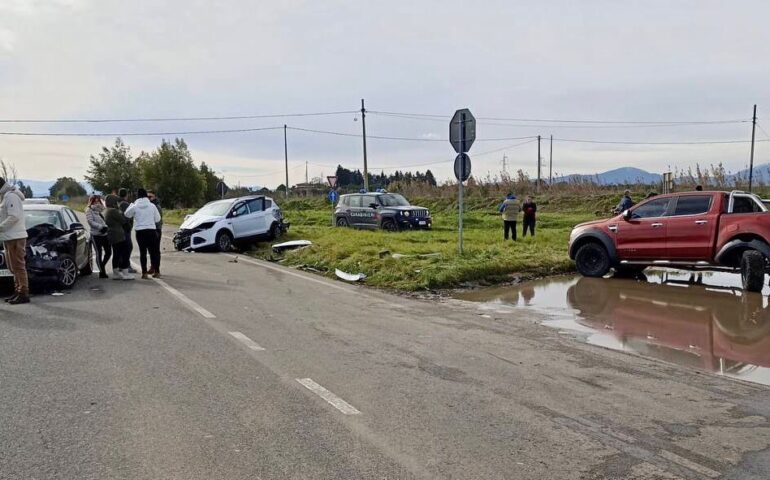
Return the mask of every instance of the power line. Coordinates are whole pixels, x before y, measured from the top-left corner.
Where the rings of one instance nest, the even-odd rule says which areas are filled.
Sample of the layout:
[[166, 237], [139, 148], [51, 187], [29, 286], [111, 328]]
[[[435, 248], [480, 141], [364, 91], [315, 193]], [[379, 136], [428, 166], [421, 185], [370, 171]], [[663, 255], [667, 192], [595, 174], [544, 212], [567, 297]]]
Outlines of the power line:
[[323, 116], [347, 114], [354, 114], [359, 113], [355, 110], [350, 110], [346, 111], [315, 112], [307, 113], [268, 114], [260, 115], [221, 116], [179, 117], [158, 117], [111, 119], [0, 119], [0, 123], [119, 123], [142, 122], [195, 121], [210, 121], [235, 120], [298, 117]]
[[760, 129], [767, 138], [770, 139], [770, 134], [768, 134], [760, 124], [760, 123], [757, 122], [756, 126]]
[[[751, 140], [733, 140], [711, 141], [694, 141], [672, 142], [646, 142], [624, 141], [605, 141], [582, 139], [572, 139], [558, 138], [554, 137], [554, 141], [577, 143], [600, 144], [610, 144], [633, 145], [698, 145], [721, 144], [740, 144], [751, 143]], [[770, 139], [766, 140], [758, 140], [758, 142], [765, 142], [770, 141]]]
[[139, 132], [117, 133], [69, 133], [57, 132], [53, 133], [33, 132], [0, 132], [0, 136], [29, 136], [52, 137], [116, 137], [139, 136], [161, 136], [184, 135], [211, 134], [234, 133], [238, 133], [262, 131], [283, 129], [283, 126], [277, 127], [246, 128], [242, 129], [208, 130], [187, 131], [165, 132]]
[[[367, 139], [389, 140], [427, 142], [448, 142], [449, 138], [428, 138], [406, 137], [383, 136], [373, 135], [367, 135]], [[297, 127], [288, 127], [289, 129], [299, 131], [321, 134], [350, 137], [361, 138], [360, 134], [353, 133], [322, 130], [301, 128]], [[504, 141], [528, 139], [536, 138], [536, 136], [523, 136], [519, 137], [507, 137], [480, 139], [476, 139], [477, 142], [494, 141]]]
[[[586, 124], [651, 125], [693, 125], [743, 123], [747, 123], [751, 121], [750, 119], [736, 119], [722, 120], [700, 121], [671, 121], [667, 120], [657, 121], [634, 121], [600, 120], [552, 119], [522, 118], [489, 117], [475, 117], [479, 120], [504, 121], [541, 123], [569, 123]], [[424, 114], [420, 113], [392, 112], [368, 110], [368, 113], [390, 116], [396, 116], [418, 118], [448, 119], [452, 117], [448, 115]]]

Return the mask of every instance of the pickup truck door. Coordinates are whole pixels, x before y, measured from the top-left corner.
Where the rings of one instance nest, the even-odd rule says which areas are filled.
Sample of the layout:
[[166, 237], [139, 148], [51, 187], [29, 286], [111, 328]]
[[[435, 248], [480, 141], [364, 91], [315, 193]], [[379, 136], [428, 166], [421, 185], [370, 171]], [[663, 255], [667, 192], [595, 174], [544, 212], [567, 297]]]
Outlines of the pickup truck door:
[[674, 198], [668, 197], [663, 198], [655, 198], [630, 209], [631, 217], [627, 220], [621, 219], [617, 222], [615, 235], [618, 253], [621, 260], [666, 259], [666, 232], [669, 208], [672, 204]]
[[687, 194], [676, 197], [672, 215], [667, 220], [666, 241], [668, 259], [675, 260], [705, 261], [712, 258], [720, 211], [718, 209], [720, 205], [712, 194]]

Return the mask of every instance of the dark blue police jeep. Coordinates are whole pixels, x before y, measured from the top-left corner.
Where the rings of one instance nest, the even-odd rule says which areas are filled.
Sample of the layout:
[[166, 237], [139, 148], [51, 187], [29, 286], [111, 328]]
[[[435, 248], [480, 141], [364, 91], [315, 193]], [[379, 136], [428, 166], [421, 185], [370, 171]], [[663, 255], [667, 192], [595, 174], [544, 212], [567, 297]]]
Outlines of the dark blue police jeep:
[[359, 228], [380, 228], [390, 231], [396, 231], [404, 229], [430, 229], [432, 225], [432, 218], [427, 208], [411, 205], [402, 195], [394, 193], [370, 192], [369, 193], [347, 194], [341, 196], [335, 210], [335, 221], [337, 226], [342, 227], [348, 226]]

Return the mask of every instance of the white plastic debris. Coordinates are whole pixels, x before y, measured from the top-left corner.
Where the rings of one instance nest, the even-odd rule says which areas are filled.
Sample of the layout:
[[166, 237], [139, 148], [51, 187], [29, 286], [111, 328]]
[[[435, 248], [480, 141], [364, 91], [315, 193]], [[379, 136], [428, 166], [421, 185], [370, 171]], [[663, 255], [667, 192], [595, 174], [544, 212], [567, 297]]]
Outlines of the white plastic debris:
[[353, 274], [342, 271], [338, 269], [335, 269], [335, 273], [337, 277], [343, 280], [351, 282], [361, 281], [367, 278], [366, 274], [363, 273]]
[[294, 240], [272, 245], [272, 250], [276, 253], [289, 249], [293, 249], [302, 248], [312, 245], [312, 242], [307, 240]]

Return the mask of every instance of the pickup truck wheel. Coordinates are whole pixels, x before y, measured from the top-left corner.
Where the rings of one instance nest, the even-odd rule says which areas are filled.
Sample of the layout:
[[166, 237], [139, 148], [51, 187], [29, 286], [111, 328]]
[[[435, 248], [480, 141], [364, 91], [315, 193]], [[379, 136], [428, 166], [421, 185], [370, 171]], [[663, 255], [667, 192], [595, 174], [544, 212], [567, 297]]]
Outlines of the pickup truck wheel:
[[232, 249], [233, 243], [233, 237], [229, 232], [225, 231], [220, 231], [216, 237], [216, 246], [220, 252], [228, 252]]
[[575, 260], [577, 269], [583, 276], [590, 277], [602, 277], [610, 270], [610, 259], [608, 253], [604, 247], [597, 243], [592, 242], [584, 245], [579, 248], [575, 256]]
[[748, 250], [743, 253], [740, 264], [741, 277], [742, 281], [743, 289], [750, 292], [761, 292], [764, 281], [765, 259], [762, 253], [755, 250]]

